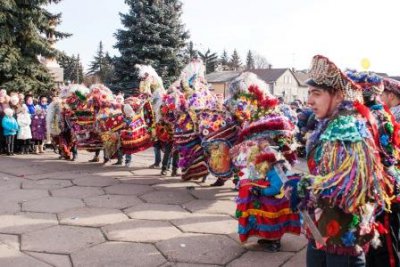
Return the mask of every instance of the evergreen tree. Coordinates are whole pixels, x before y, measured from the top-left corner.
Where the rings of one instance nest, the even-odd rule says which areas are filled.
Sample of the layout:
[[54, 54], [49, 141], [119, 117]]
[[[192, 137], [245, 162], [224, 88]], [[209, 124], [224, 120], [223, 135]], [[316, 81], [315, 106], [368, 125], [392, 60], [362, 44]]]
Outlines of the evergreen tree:
[[121, 20], [125, 29], [118, 30], [116, 34], [117, 42], [114, 47], [118, 49], [121, 55], [115, 61], [115, 78], [114, 89], [129, 89], [137, 83], [137, 74], [134, 72], [136, 64], [148, 64], [154, 67], [154, 68], [163, 79], [166, 87], [178, 77], [184, 62], [183, 51], [185, 47], [185, 42], [188, 38], [188, 32], [184, 30], [184, 26], [181, 22], [182, 6], [180, 0], [124, 0], [131, 10], [126, 14], [121, 14]]
[[255, 63], [252, 52], [251, 51], [250, 49], [247, 54], [246, 63], [246, 70], [250, 70], [255, 69]]
[[217, 64], [218, 62], [218, 57], [216, 53], [212, 53], [209, 48], [205, 53], [198, 52], [199, 55], [206, 67], [206, 73], [214, 72]]
[[36, 94], [43, 94], [51, 90], [54, 85], [53, 80], [50, 73], [40, 61], [38, 55], [48, 59], [57, 57], [57, 50], [51, 46], [55, 41], [70, 36], [68, 34], [57, 31], [55, 28], [60, 22], [61, 14], [53, 14], [46, 10], [43, 6], [53, 3], [57, 3], [61, 0], [2, 0], [0, 6], [0, 86], [7, 89], [26, 92], [30, 91]]
[[241, 66], [242, 65], [241, 60], [236, 49], [235, 49], [231, 57], [231, 59], [229, 63], [232, 70], [238, 70]]
[[63, 52], [64, 53], [60, 53], [57, 59], [59, 65], [63, 68], [64, 72], [64, 82], [81, 83], [83, 80], [83, 68], [79, 55], [75, 56], [76, 55], [69, 56]]
[[226, 50], [224, 50], [220, 60], [220, 64], [223, 66], [227, 66], [229, 65], [229, 61], [228, 54]]
[[185, 50], [185, 63], [189, 63], [192, 58], [198, 54], [198, 52], [195, 48], [194, 50], [194, 46], [192, 41], [190, 41], [187, 45], [186, 49]]
[[91, 63], [89, 69], [88, 74], [93, 75], [98, 77], [98, 81], [106, 84], [110, 83], [113, 70], [112, 61], [111, 57], [109, 56], [108, 52], [104, 53], [102, 41], [100, 41], [98, 51], [97, 51], [93, 61]]

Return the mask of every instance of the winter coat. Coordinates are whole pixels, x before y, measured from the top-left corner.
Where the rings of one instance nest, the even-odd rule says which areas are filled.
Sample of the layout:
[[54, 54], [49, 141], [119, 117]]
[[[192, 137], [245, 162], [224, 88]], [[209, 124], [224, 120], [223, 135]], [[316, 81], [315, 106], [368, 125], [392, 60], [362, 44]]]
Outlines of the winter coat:
[[46, 116], [44, 115], [33, 115], [31, 119], [32, 120], [31, 124], [32, 138], [34, 140], [42, 140], [46, 139]]
[[33, 104], [29, 104], [31, 105], [26, 104], [26, 105], [28, 109], [29, 114], [32, 116], [35, 114], [35, 105]]
[[5, 136], [16, 135], [19, 127], [17, 122], [14, 117], [12, 117], [4, 116], [2, 120], [3, 135]]
[[29, 113], [19, 113], [17, 116], [17, 120], [19, 127], [18, 133], [17, 135], [17, 139], [25, 140], [30, 139], [32, 138], [31, 127], [30, 129], [31, 121], [31, 117]]

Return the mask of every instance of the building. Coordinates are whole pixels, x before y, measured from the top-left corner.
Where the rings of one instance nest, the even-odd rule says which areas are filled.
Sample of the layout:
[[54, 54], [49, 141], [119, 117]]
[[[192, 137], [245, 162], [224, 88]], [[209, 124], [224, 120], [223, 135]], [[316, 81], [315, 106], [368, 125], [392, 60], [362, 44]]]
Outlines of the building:
[[[269, 68], [267, 69], [259, 69], [249, 70], [267, 83], [270, 93], [277, 97], [283, 97], [286, 103], [288, 103], [296, 99], [299, 99], [304, 102], [307, 100], [308, 88], [305, 84], [306, 77], [299, 80], [295, 72], [288, 68]], [[206, 75], [206, 79], [211, 86], [211, 90], [216, 94], [221, 94], [226, 98], [229, 94], [228, 90], [230, 82], [232, 81], [242, 73], [241, 71], [220, 71], [218, 72], [214, 72]]]
[[300, 70], [298, 71], [294, 71], [294, 73], [296, 77], [299, 82], [299, 88], [298, 93], [299, 91], [298, 98], [299, 99], [304, 103], [307, 101], [308, 95], [308, 85], [305, 83], [308, 78], [309, 78], [307, 70]]
[[227, 98], [228, 94], [229, 94], [228, 90], [230, 82], [232, 81], [242, 73], [239, 71], [218, 71], [220, 72], [215, 72], [207, 74], [206, 77], [207, 82], [211, 85], [210, 89], [214, 94], [218, 95], [222, 95], [224, 99]]
[[300, 99], [302, 101], [306, 101], [307, 97], [307, 87], [305, 87], [300, 83], [295, 74], [290, 68], [270, 68], [266, 69], [255, 69], [250, 71], [256, 74], [259, 78], [263, 80], [268, 84], [271, 94], [277, 97], [283, 97], [285, 102], [288, 103], [296, 99]]

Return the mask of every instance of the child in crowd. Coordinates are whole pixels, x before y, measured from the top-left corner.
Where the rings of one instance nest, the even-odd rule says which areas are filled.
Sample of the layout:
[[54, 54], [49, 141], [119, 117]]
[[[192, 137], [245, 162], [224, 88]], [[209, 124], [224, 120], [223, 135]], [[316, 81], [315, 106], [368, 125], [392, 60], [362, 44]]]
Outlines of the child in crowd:
[[31, 127], [30, 129], [31, 121], [31, 116], [26, 105], [23, 105], [21, 110], [17, 115], [17, 120], [19, 128], [18, 132], [17, 137], [18, 140], [22, 140], [21, 143], [21, 154], [28, 154], [29, 152], [30, 141], [32, 138]]
[[15, 135], [17, 134], [18, 128], [18, 124], [16, 120], [13, 116], [14, 115], [14, 111], [10, 108], [6, 108], [4, 111], [5, 116], [3, 117], [2, 122], [3, 134], [5, 138], [6, 144], [6, 149], [7, 155], [14, 155], [14, 145]]
[[46, 138], [46, 116], [44, 111], [39, 105], [35, 107], [35, 114], [32, 116], [31, 121], [32, 141], [34, 142], [35, 150], [34, 149], [35, 154], [42, 153], [44, 153], [43, 146], [43, 142]]

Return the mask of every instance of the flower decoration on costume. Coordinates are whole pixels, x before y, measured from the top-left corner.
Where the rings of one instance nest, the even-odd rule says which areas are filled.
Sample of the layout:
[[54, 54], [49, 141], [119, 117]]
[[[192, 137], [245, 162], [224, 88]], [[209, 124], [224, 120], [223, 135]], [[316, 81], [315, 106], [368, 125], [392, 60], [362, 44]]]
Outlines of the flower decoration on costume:
[[342, 242], [343, 242], [344, 246], [349, 247], [350, 247], [354, 246], [356, 239], [356, 238], [353, 231], [349, 231], [345, 233], [341, 238]]
[[326, 232], [329, 237], [334, 237], [339, 233], [340, 229], [340, 224], [335, 220], [331, 220], [326, 226]]

